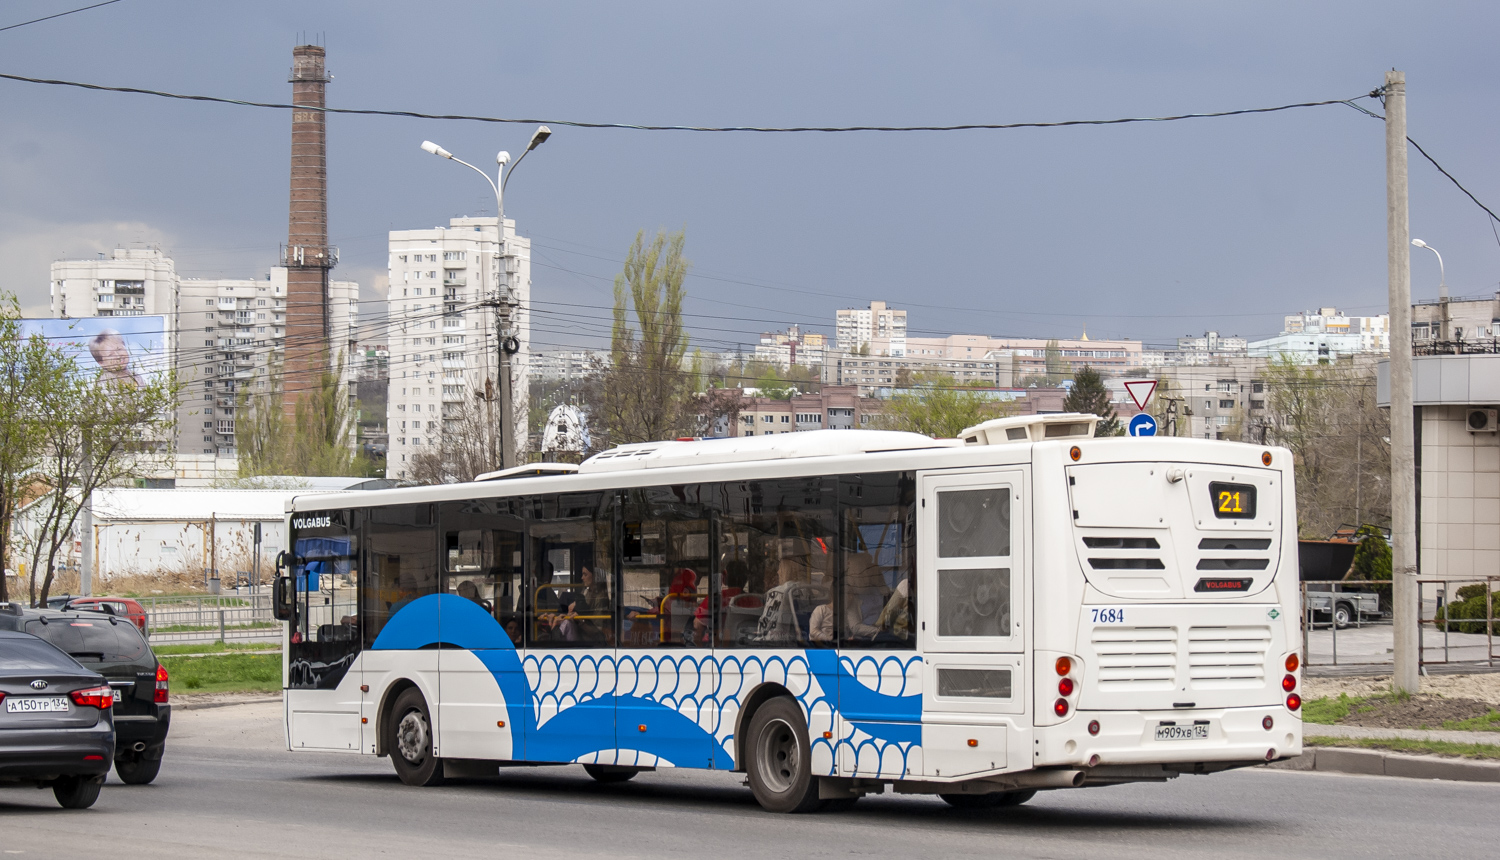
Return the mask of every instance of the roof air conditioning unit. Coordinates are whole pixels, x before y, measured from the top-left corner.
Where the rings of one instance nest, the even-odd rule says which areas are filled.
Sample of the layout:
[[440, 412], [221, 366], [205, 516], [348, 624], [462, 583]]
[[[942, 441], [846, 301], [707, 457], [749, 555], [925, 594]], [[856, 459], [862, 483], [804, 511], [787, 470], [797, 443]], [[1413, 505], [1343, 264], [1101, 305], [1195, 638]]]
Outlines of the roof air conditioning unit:
[[1474, 408], [1468, 410], [1467, 419], [1467, 430], [1472, 433], [1497, 433], [1497, 425], [1497, 409]]

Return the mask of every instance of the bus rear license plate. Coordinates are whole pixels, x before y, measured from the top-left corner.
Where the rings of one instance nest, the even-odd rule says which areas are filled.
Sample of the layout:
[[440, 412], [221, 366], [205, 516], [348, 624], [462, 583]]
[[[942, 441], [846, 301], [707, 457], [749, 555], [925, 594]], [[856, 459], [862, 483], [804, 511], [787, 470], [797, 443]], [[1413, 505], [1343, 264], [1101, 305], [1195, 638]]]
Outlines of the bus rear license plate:
[[1155, 740], [1160, 741], [1195, 740], [1209, 738], [1209, 726], [1205, 724], [1182, 725], [1168, 724], [1159, 724], [1155, 730]]

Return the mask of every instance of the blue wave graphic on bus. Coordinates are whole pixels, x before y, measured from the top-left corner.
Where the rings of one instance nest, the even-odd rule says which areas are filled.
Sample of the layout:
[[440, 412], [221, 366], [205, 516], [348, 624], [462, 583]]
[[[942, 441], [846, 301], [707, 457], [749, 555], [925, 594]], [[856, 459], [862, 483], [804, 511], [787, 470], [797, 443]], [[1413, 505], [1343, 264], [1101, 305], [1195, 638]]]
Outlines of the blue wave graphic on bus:
[[[655, 659], [626, 658], [617, 666], [612, 658], [603, 658], [615, 670], [633, 669], [637, 677], [629, 692], [597, 684], [600, 667], [593, 655], [550, 651], [528, 657], [525, 667], [506, 631], [481, 606], [457, 595], [437, 594], [416, 599], [390, 618], [371, 647], [375, 650], [413, 650], [441, 645], [470, 651], [488, 669], [500, 689], [515, 735], [524, 745], [525, 759], [535, 761], [593, 761], [600, 736], [615, 736], [617, 714], [630, 713], [628, 723], [650, 724], [651, 731], [617, 741], [617, 746], [676, 764], [701, 761], [708, 750], [714, 767], [732, 767], [732, 726], [714, 725], [711, 731], [678, 710], [686, 704], [700, 709], [718, 696], [678, 690], [680, 679], [690, 679], [694, 689], [702, 681], [704, 668], [720, 662], [706, 654], [672, 650]], [[796, 694], [809, 718], [821, 704], [830, 716], [841, 713], [849, 730], [831, 741], [812, 731], [811, 745], [828, 749], [831, 759], [839, 746], [858, 752], [870, 747], [881, 761], [889, 751], [898, 754], [903, 766], [912, 747], [921, 745], [921, 691], [908, 694], [911, 666], [921, 662], [920, 657], [891, 655], [874, 662], [878, 676], [889, 663], [901, 676], [900, 688], [894, 696], [869, 687], [856, 676], [857, 665], [832, 650], [805, 650], [790, 658], [724, 655], [721, 662], [766, 679], [778, 674], [768, 670], [779, 665], [783, 679], [801, 664], [816, 683]], [[595, 688], [560, 690], [556, 675], [561, 668], [594, 674]], [[527, 679], [550, 666], [554, 676], [551, 687]], [[739, 704], [739, 695], [730, 693], [717, 703], [715, 722], [724, 705]], [[557, 709], [545, 722], [538, 718], [544, 701]], [[656, 679], [674, 678], [673, 687], [659, 689]], [[650, 668], [650, 684], [642, 684], [642, 674]]]

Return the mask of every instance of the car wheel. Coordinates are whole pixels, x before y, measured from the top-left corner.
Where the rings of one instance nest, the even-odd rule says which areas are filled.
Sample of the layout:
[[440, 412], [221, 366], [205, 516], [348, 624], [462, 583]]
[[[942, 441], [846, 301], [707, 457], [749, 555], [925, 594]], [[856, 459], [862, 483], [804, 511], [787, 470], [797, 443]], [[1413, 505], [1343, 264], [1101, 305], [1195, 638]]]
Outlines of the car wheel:
[[434, 786], [444, 783], [441, 760], [433, 754], [432, 720], [425, 699], [417, 688], [409, 688], [398, 696], [386, 726], [386, 746], [397, 774], [404, 783], [415, 786]]
[[147, 759], [140, 755], [127, 759], [117, 759], [115, 763], [116, 774], [124, 784], [135, 785], [142, 785], [151, 783], [158, 775], [161, 767], [161, 758]]
[[962, 809], [978, 809], [1017, 806], [1025, 803], [1035, 796], [1036, 790], [1019, 790], [1021, 791], [999, 792], [984, 794], [940, 794], [940, 798], [951, 806]]
[[61, 807], [69, 809], [85, 809], [94, 805], [101, 791], [102, 781], [97, 778], [80, 776], [70, 776], [58, 779], [53, 785], [54, 794]]
[[637, 769], [594, 764], [585, 764], [584, 768], [587, 774], [597, 782], [605, 784], [622, 783], [630, 780], [638, 773]]
[[1353, 617], [1353, 609], [1348, 603], [1340, 603], [1336, 605], [1333, 615], [1334, 624], [1340, 629], [1347, 628], [1352, 623]]
[[767, 811], [782, 813], [808, 812], [818, 809], [822, 804], [818, 797], [818, 785], [811, 772], [811, 758], [806, 725], [801, 709], [790, 697], [780, 697], [769, 700], [755, 712], [750, 724], [747, 747], [748, 759], [747, 767], [750, 785], [757, 801]]

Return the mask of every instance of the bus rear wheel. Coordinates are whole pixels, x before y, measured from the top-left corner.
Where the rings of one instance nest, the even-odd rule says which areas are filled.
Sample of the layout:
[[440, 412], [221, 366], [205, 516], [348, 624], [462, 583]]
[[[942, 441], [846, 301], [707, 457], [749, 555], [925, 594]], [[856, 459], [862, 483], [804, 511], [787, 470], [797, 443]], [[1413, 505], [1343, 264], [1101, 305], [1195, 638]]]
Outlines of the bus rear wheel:
[[1009, 807], [1024, 804], [1035, 796], [1037, 790], [1017, 790], [1019, 791], [999, 792], [978, 795], [970, 794], [940, 794], [940, 798], [951, 806], [962, 809], [975, 809]]
[[433, 754], [432, 720], [425, 699], [417, 688], [409, 688], [398, 696], [385, 727], [386, 734], [385, 745], [398, 776], [405, 784], [415, 786], [435, 786], [443, 783], [442, 761]]
[[766, 702], [756, 711], [750, 722], [747, 749], [747, 770], [751, 787], [757, 801], [767, 811], [781, 813], [811, 812], [820, 808], [817, 780], [812, 776], [810, 750], [805, 719], [798, 705], [790, 697], [777, 697]]

